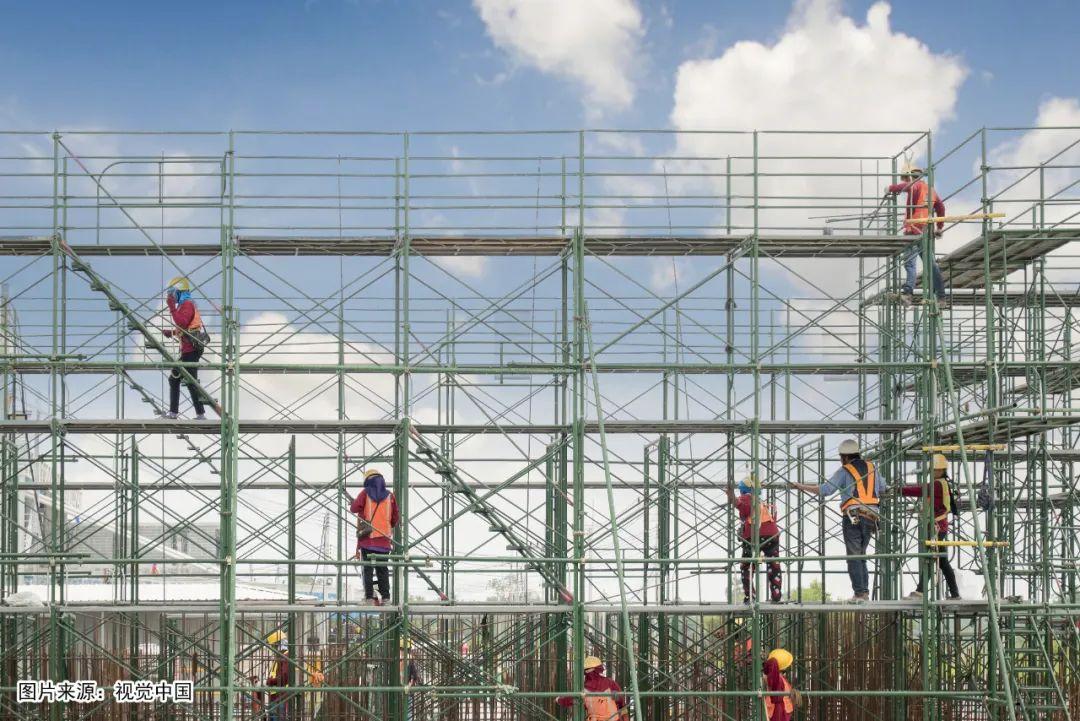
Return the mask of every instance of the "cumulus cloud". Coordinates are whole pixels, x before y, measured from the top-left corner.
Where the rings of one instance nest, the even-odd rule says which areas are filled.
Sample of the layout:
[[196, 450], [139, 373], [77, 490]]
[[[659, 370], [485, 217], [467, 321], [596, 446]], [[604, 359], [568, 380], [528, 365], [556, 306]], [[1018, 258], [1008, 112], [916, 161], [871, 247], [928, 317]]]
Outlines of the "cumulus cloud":
[[[959, 88], [968, 73], [960, 58], [934, 51], [919, 40], [890, 27], [890, 6], [882, 1], [871, 6], [863, 23], [844, 14], [839, 0], [799, 0], [793, 8], [784, 31], [773, 44], [745, 40], [732, 45], [717, 57], [687, 60], [677, 70], [671, 124], [679, 130], [830, 130], [913, 131], [909, 136], [877, 132], [861, 134], [765, 134], [758, 137], [760, 162], [758, 227], [765, 232], [822, 232], [823, 221], [810, 216], [861, 212], [851, 198], [878, 198], [891, 166], [886, 159], [896, 155], [922, 131], [935, 129], [953, 116]], [[753, 225], [749, 205], [755, 190], [746, 174], [752, 169], [747, 159], [753, 151], [750, 135], [700, 133], [679, 135], [676, 151], [679, 155], [722, 158], [734, 155], [730, 191], [735, 199], [729, 219], [737, 233]], [[681, 192], [699, 190], [723, 197], [729, 190], [726, 178], [716, 175], [710, 180], [680, 181]], [[828, 264], [799, 262], [800, 274], [820, 285], [831, 281], [821, 273]], [[686, 162], [681, 170], [716, 174], [724, 172], [723, 162]], [[844, 156], [857, 159], [818, 160], [804, 156]]]
[[803, 129], [867, 128], [872, 129], [931, 129], [952, 116], [958, 88], [968, 73], [962, 63], [951, 55], [934, 53], [921, 41], [892, 29], [889, 22], [890, 6], [882, 1], [871, 6], [862, 25], [843, 14], [839, 0], [800, 0], [793, 9], [784, 35], [772, 46], [752, 41], [738, 42], [717, 58], [685, 61], [678, 69], [672, 122], [680, 129], [720, 128]]
[[[1041, 103], [1036, 114], [1035, 126], [1019, 135], [994, 145], [988, 153], [988, 195], [994, 199], [994, 210], [1007, 213], [1006, 227], [1022, 227], [1031, 223], [1033, 212], [1039, 212], [1048, 226], [1061, 225], [1076, 227], [1080, 222], [1080, 202], [1077, 198], [1077, 190], [1080, 184], [1080, 100], [1076, 98], [1051, 97]], [[1071, 261], [1076, 249], [1067, 246], [1050, 254], [1046, 271], [1053, 282], [1075, 285], [1075, 263]], [[1050, 201], [1041, 206], [1036, 201], [1040, 195]], [[1042, 173], [1034, 169], [1043, 165]], [[977, 164], [972, 171], [978, 175]], [[978, 210], [977, 203], [970, 209]]]
[[633, 100], [635, 92], [632, 74], [636, 59], [640, 53], [644, 27], [642, 15], [634, 0], [579, 0], [569, 3], [558, 0], [473, 0], [473, 4], [494, 43], [519, 63], [547, 73], [576, 81], [588, 92], [587, 102], [616, 110], [628, 107]]

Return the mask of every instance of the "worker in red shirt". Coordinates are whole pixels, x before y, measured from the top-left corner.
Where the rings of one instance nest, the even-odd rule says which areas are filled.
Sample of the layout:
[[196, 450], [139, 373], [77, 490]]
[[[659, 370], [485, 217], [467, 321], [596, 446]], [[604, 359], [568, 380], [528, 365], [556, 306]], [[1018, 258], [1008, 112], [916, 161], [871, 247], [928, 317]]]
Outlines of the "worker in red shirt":
[[[349, 510], [357, 516], [357, 547], [354, 558], [363, 561], [363, 578], [365, 597], [369, 604], [378, 606], [388, 603], [391, 598], [388, 568], [385, 557], [391, 552], [393, 532], [400, 520], [398, 505], [393, 493], [387, 488], [385, 479], [379, 471], [371, 469], [365, 473], [364, 488], [352, 502]], [[377, 578], [380, 597], [376, 599], [373, 576]]]
[[[751, 582], [753, 573], [758, 568], [755, 560], [759, 554], [752, 547], [754, 520], [758, 523], [758, 535], [761, 553], [770, 558], [779, 558], [780, 544], [780, 531], [775, 519], [774, 511], [765, 503], [759, 500], [756, 520], [753, 505], [753, 487], [756, 483], [755, 475], [751, 474], [739, 484], [740, 495], [736, 498], [733, 484], [729, 482], [726, 492], [728, 503], [735, 507], [742, 522], [741, 530], [742, 556], [745, 560], [740, 563], [741, 578], [744, 594], [743, 603], [749, 603], [754, 593]], [[767, 581], [771, 601], [778, 604], [782, 599], [782, 569], [779, 561], [770, 561], [767, 567]]]
[[[164, 331], [165, 336], [178, 339], [180, 347], [180, 361], [187, 363], [198, 363], [205, 349], [204, 339], [207, 338], [200, 314], [192, 298], [188, 279], [184, 277], [176, 277], [170, 282], [166, 292], [166, 301], [175, 327]], [[179, 397], [182, 374], [179, 368], [173, 368], [169, 376], [170, 397], [167, 418], [175, 420], [178, 416]], [[187, 384], [196, 414], [196, 420], [205, 420], [204, 402], [197, 385], [189, 381]], [[193, 379], [198, 379], [198, 369], [195, 365], [185, 368]]]
[[762, 667], [766, 690], [776, 693], [764, 696], [764, 701], [766, 721], [791, 721], [796, 707], [802, 705], [798, 692], [794, 690], [782, 672], [789, 668], [794, 660], [791, 653], [784, 649], [774, 649], [769, 655]]
[[579, 699], [584, 704], [586, 721], [628, 721], [630, 717], [625, 698], [618, 683], [604, 675], [604, 668], [602, 660], [595, 656], [587, 656], [584, 661], [584, 688], [586, 692], [595, 693], [608, 692], [608, 695], [590, 695], [582, 697], [570, 696], [563, 696], [556, 699], [558, 705], [569, 708]]
[[[932, 190], [922, 177], [923, 171], [920, 167], [909, 166], [901, 172], [901, 183], [888, 185], [887, 194], [893, 196], [905, 193], [905, 220], [903, 228], [904, 235], [921, 237], [924, 231], [930, 227], [932, 223], [915, 221], [929, 218], [929, 200], [933, 206], [934, 217], [942, 217], [946, 215], [945, 207], [937, 192]], [[901, 291], [901, 300], [907, 305], [914, 304], [915, 262], [921, 251], [921, 243], [915, 240], [909, 248], [905, 260], [905, 281]], [[932, 265], [932, 276], [934, 291], [940, 306], [944, 301], [945, 290], [941, 271], [935, 259]], [[944, 222], [937, 222], [934, 237], [940, 237], [944, 228]]]
[[[952, 496], [947, 474], [948, 463], [946, 457], [941, 453], [933, 455], [932, 504], [933, 518], [928, 534], [929, 538], [944, 541], [948, 536], [950, 525], [950, 518], [955, 500]], [[954, 600], [960, 598], [955, 574], [950, 562], [947, 547], [937, 548], [939, 565], [948, 589], [948, 598]], [[919, 484], [901, 486], [902, 496], [919, 498], [923, 496], [923, 487]], [[907, 596], [914, 599], [922, 598], [923, 590], [921, 577], [917, 589]]]

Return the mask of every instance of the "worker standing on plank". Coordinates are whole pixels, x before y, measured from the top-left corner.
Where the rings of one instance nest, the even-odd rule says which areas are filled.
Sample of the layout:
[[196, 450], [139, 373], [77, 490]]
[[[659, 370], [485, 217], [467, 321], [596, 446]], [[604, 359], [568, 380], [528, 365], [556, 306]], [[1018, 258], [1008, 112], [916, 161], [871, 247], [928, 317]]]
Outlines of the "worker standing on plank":
[[[178, 338], [180, 346], [180, 361], [186, 363], [196, 363], [201, 359], [209, 337], [205, 330], [199, 311], [191, 297], [190, 282], [186, 277], [179, 276], [171, 280], [166, 292], [166, 300], [175, 328], [164, 330], [165, 337]], [[167, 418], [174, 419], [178, 418], [179, 397], [182, 374], [180, 368], [172, 368], [169, 377], [170, 398]], [[196, 414], [196, 420], [205, 420], [205, 407], [198, 386], [189, 380], [187, 384]], [[192, 378], [197, 380], [199, 370], [195, 365], [185, 368]]]
[[[744, 594], [743, 603], [749, 603], [754, 594], [751, 575], [756, 571], [758, 551], [752, 547], [754, 523], [758, 528], [759, 550], [768, 558], [778, 558], [780, 549], [779, 528], [775, 520], [775, 514], [769, 506], [759, 500], [756, 515], [753, 506], [753, 491], [758, 484], [754, 473], [750, 473], [739, 485], [740, 495], [736, 499], [733, 484], [729, 481], [726, 492], [728, 503], [735, 507], [742, 522], [741, 533], [743, 560], [740, 564], [741, 578]], [[769, 561], [767, 568], [767, 580], [771, 602], [778, 603], [782, 600], [782, 570], [779, 561]]]
[[[934, 237], [941, 237], [945, 223], [939, 221], [934, 230], [928, 222], [911, 222], [929, 218], [928, 200], [932, 200], [934, 217], [943, 217], [946, 213], [944, 204], [936, 191], [931, 190], [926, 181], [922, 178], [923, 170], [915, 166], [908, 166], [901, 173], [901, 182], [887, 186], [887, 194], [891, 196], [906, 193], [905, 210], [904, 235], [921, 237], [924, 231], [934, 233]], [[901, 300], [907, 305], [914, 304], [915, 264], [921, 250], [921, 243], [916, 240], [909, 247], [905, 261], [905, 281], [901, 291]], [[945, 290], [941, 271], [936, 261], [932, 261], [932, 277], [934, 292], [940, 305], [944, 301]]]
[[584, 688], [586, 692], [595, 693], [608, 692], [608, 695], [590, 695], [583, 697], [568, 696], [556, 697], [557, 704], [564, 707], [572, 707], [577, 699], [584, 702], [586, 721], [628, 721], [630, 717], [625, 698], [618, 683], [604, 675], [604, 668], [602, 660], [595, 656], [588, 656], [584, 661]]
[[[943, 454], [937, 453], [933, 457], [932, 502], [933, 520], [927, 537], [943, 542], [948, 536], [950, 524], [950, 515], [955, 507], [956, 499], [952, 496], [951, 487], [947, 474], [948, 462]], [[947, 547], [937, 548], [939, 565], [948, 589], [948, 598], [954, 600], [960, 598], [955, 574], [949, 560]], [[919, 498], [923, 496], [923, 487], [919, 484], [901, 486], [902, 496]], [[919, 583], [915, 591], [908, 595], [908, 598], [919, 599], [924, 594], [921, 576]]]
[[[383, 605], [391, 600], [388, 566], [384, 557], [392, 551], [392, 534], [400, 519], [398, 506], [394, 495], [387, 487], [385, 479], [378, 470], [370, 469], [365, 473], [364, 488], [351, 504], [350, 511], [357, 515], [357, 548], [354, 558], [363, 561], [363, 581], [366, 601], [371, 605]], [[375, 586], [373, 577], [377, 577], [379, 598], [375, 597]]]
[[765, 715], [766, 721], [791, 721], [796, 707], [802, 707], [801, 698], [791, 685], [782, 672], [789, 668], [793, 662], [793, 655], [785, 649], [774, 649], [768, 656], [762, 667], [762, 672], [765, 678], [765, 684], [767, 691], [786, 695], [766, 695], [764, 699]]
[[[290, 664], [288, 657], [288, 645], [286, 635], [281, 631], [275, 631], [267, 639], [267, 643], [271, 645], [274, 655], [265, 685], [277, 689], [283, 689], [288, 688]], [[286, 721], [288, 717], [288, 700], [284, 691], [276, 691], [269, 694], [269, 702], [267, 708], [267, 721]]]
[[[839, 445], [841, 467], [824, 483], [819, 485], [794, 483], [788, 485], [798, 490], [825, 498], [835, 493], [840, 493], [843, 537], [847, 556], [865, 556], [870, 542], [877, 530], [880, 520], [879, 505], [881, 496], [886, 492], [886, 484], [873, 463], [861, 458], [861, 450], [857, 441], [853, 439], [846, 439]], [[865, 558], [848, 558], [847, 567], [853, 591], [852, 602], [859, 603], [869, 601], [869, 573]]]

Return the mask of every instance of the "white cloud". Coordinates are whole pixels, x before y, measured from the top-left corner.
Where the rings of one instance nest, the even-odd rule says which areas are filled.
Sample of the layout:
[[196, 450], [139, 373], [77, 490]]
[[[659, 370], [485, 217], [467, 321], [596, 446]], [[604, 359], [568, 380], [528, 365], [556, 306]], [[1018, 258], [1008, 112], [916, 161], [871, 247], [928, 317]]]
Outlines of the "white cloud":
[[690, 279], [691, 273], [691, 261], [687, 258], [672, 258], [668, 257], [649, 259], [650, 274], [649, 279], [649, 285], [653, 291], [659, 294], [673, 293], [677, 288], [682, 292], [693, 283]]
[[718, 58], [683, 62], [678, 71], [672, 122], [678, 128], [836, 129], [841, 128], [889, 129], [931, 129], [952, 116], [958, 88], [968, 73], [960, 61], [951, 55], [934, 53], [919, 40], [891, 29], [889, 22], [890, 6], [880, 1], [869, 9], [863, 26], [843, 14], [839, 0], [803, 0], [795, 4], [785, 34], [772, 46], [750, 41], [738, 42]]
[[[889, 23], [890, 6], [882, 1], [871, 6], [862, 24], [844, 14], [839, 0], [801, 0], [795, 4], [783, 33], [772, 45], [751, 41], [737, 42], [717, 57], [683, 61], [677, 72], [671, 123], [679, 130], [833, 130], [837, 134], [760, 134], [758, 151], [760, 162], [758, 227], [764, 232], [822, 232], [823, 221], [809, 216], [860, 212], [848, 199], [857, 197], [876, 198], [887, 179], [872, 174], [889, 172], [888, 161], [785, 159], [794, 156], [892, 157], [925, 130], [934, 130], [953, 115], [959, 88], [968, 73], [959, 58], [935, 52], [915, 38], [893, 30]], [[679, 135], [676, 154], [702, 157], [752, 156], [753, 148], [750, 135], [702, 133]], [[828, 283], [827, 264], [792, 263], [818, 284]], [[731, 190], [735, 198], [753, 198], [754, 189], [746, 176], [732, 177]], [[683, 172], [723, 173], [723, 162], [684, 163]], [[725, 179], [717, 174], [700, 189], [722, 196], [728, 191]], [[753, 227], [750, 209], [732, 211], [734, 228]], [[734, 160], [731, 171], [744, 175], [752, 170], [749, 161]], [[875, 131], [910, 130], [910, 136], [882, 132], [842, 133], [846, 128]], [[691, 192], [686, 186], [691, 180], [678, 183], [680, 192]]]
[[[1016, 137], [998, 143], [988, 151], [989, 172], [987, 182], [990, 197], [994, 199], [993, 210], [1006, 213], [1006, 227], [1023, 227], [1031, 223], [1033, 209], [1038, 209], [1048, 226], [1059, 224], [1075, 227], [1080, 225], [1080, 202], [1077, 198], [1080, 187], [1080, 115], [1080, 101], [1076, 98], [1051, 97], [1040, 103], [1033, 128]], [[1048, 256], [1047, 273], [1052, 282], [1075, 286], [1075, 248], [1067, 246]], [[1036, 201], [1041, 195], [1051, 201], [1041, 208]], [[980, 172], [977, 164], [972, 170], [976, 175]], [[975, 202], [970, 209], [979, 210]], [[1044, 164], [1041, 173], [1035, 169]]]
[[434, 258], [430, 257], [427, 259], [459, 278], [477, 279], [482, 277], [486, 274], [489, 264], [489, 259], [484, 256], [447, 256]]
[[472, 0], [494, 43], [512, 56], [516, 62], [580, 83], [589, 94], [586, 102], [617, 110], [628, 107], [634, 98], [633, 68], [640, 51], [644, 28], [642, 15], [634, 0], [577, 0], [573, 2], [558, 0]]

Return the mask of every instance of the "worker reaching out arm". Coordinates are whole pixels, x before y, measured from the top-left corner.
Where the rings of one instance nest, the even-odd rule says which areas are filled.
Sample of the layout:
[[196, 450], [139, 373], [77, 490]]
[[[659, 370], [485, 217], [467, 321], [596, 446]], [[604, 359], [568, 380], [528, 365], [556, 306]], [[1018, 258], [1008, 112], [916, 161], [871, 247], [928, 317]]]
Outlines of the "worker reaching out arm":
[[790, 683], [782, 673], [792, 665], [793, 657], [791, 653], [784, 649], [774, 649], [769, 655], [762, 667], [766, 690], [775, 693], [764, 696], [766, 721], [791, 721], [796, 707], [802, 707], [801, 696], [793, 688]]
[[[886, 192], [890, 195], [906, 194], [905, 209], [904, 235], [920, 238], [930, 224], [924, 221], [929, 217], [929, 206], [932, 205], [934, 217], [944, 217], [946, 213], [945, 206], [937, 192], [932, 190], [922, 176], [923, 172], [921, 168], [909, 166], [901, 172], [901, 182], [889, 185]], [[908, 249], [905, 259], [905, 281], [901, 291], [901, 297], [906, 306], [914, 303], [915, 263], [920, 251], [920, 243], [916, 239]], [[935, 259], [932, 265], [932, 276], [934, 291], [940, 305], [944, 299], [944, 283], [940, 269]], [[934, 231], [935, 237], [940, 237], [944, 229], [944, 222], [938, 222]]]
[[[819, 485], [790, 482], [790, 486], [800, 491], [823, 497], [838, 493], [841, 500], [842, 530], [847, 556], [865, 556], [871, 540], [876, 533], [880, 519], [879, 507], [881, 496], [886, 492], [886, 483], [873, 462], [862, 458], [860, 446], [855, 439], [846, 439], [839, 445], [839, 454], [841, 466], [827, 481]], [[853, 591], [852, 601], [857, 603], [869, 601], [869, 575], [866, 558], [850, 558], [846, 563]]]
[[[780, 549], [780, 532], [773, 510], [759, 498], [756, 520], [754, 516], [753, 491], [758, 482], [755, 474], [749, 473], [746, 478], [739, 483], [739, 496], [735, 496], [734, 485], [730, 480], [725, 490], [728, 501], [737, 511], [742, 522], [741, 530], [742, 554], [743, 560], [740, 564], [741, 578], [744, 595], [743, 603], [749, 603], [754, 593], [751, 581], [752, 575], [757, 570], [757, 563], [751, 559], [757, 559], [758, 553], [752, 546], [754, 522], [757, 524], [760, 551], [768, 558], [778, 558]], [[782, 599], [782, 569], [779, 561], [770, 561], [767, 568], [767, 579], [771, 601], [778, 604]]]

